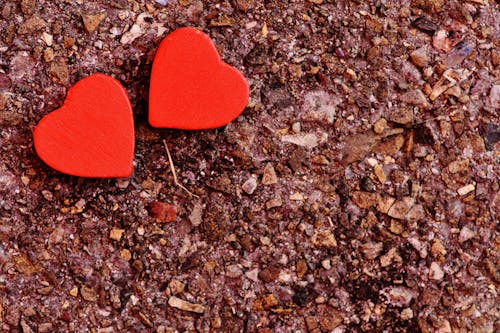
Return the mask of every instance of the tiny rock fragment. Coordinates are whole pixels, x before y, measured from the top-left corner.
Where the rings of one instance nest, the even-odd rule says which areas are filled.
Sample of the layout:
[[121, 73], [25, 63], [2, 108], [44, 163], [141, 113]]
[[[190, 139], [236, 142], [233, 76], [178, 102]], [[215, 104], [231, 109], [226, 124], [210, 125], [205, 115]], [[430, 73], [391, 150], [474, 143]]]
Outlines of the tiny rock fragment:
[[82, 286], [80, 289], [80, 293], [83, 299], [90, 302], [94, 302], [97, 301], [97, 295], [94, 289], [86, 286]]
[[150, 328], [153, 327], [153, 324], [148, 316], [142, 312], [139, 311], [138, 314], [139, 318], [143, 324]]
[[312, 243], [316, 246], [329, 248], [333, 248], [337, 246], [337, 242], [331, 230], [324, 230], [322, 231], [318, 231], [313, 235], [312, 239]]
[[386, 297], [388, 303], [394, 306], [407, 307], [415, 296], [415, 293], [411, 289], [403, 287], [388, 287], [381, 290], [380, 293]]
[[280, 196], [278, 196], [276, 197], [271, 199], [266, 202], [266, 209], [270, 209], [278, 207], [281, 207], [283, 202]]
[[132, 257], [131, 252], [127, 249], [122, 249], [120, 252], [120, 257], [125, 260], [127, 261], [131, 260]]
[[373, 193], [361, 191], [356, 191], [352, 193], [352, 201], [359, 207], [364, 209], [372, 207], [376, 205], [377, 204], [377, 200], [378, 198], [376, 193]]
[[403, 231], [403, 225], [398, 221], [394, 219], [392, 219], [390, 225], [389, 230], [393, 233], [398, 235], [402, 233]]
[[493, 86], [490, 91], [489, 98], [489, 102], [490, 100], [491, 107], [498, 109], [500, 108], [500, 85], [493, 85]]
[[175, 296], [171, 296], [168, 301], [168, 304], [172, 307], [176, 308], [180, 310], [185, 311], [197, 313], [201, 313], [200, 314], [205, 312], [205, 306], [198, 304], [191, 303], [187, 301], [181, 299]]
[[242, 190], [246, 193], [250, 195], [253, 194], [257, 187], [257, 181], [256, 177], [252, 176], [251, 176], [244, 182], [242, 186]]
[[410, 108], [398, 108], [389, 114], [388, 120], [395, 123], [403, 125], [409, 125], [413, 123], [414, 119], [414, 114], [412, 109]]
[[47, 46], [52, 46], [53, 42], [53, 37], [52, 35], [45, 32], [43, 32], [41, 37], [43, 41], [44, 41]]
[[343, 317], [340, 311], [334, 309], [326, 305], [321, 305], [317, 308], [319, 308], [319, 325], [321, 329], [325, 332], [333, 332], [343, 321]]
[[232, 265], [228, 265], [230, 266], [226, 267], [226, 273], [225, 275], [230, 278], [238, 278], [242, 276], [243, 274], [242, 267], [241, 269], [240, 265], [234, 264]]
[[410, 197], [405, 197], [400, 200], [397, 201], [392, 205], [387, 213], [390, 216], [396, 219], [403, 219], [407, 216], [406, 215], [414, 205], [416, 200]]
[[168, 291], [170, 295], [175, 295], [181, 293], [185, 290], [186, 284], [176, 279], [173, 279], [169, 282], [168, 287]]
[[457, 192], [459, 195], [464, 196], [474, 191], [475, 189], [475, 185], [473, 184], [468, 184], [458, 189]]
[[54, 58], [55, 57], [53, 49], [50, 47], [49, 47], [44, 50], [44, 52], [43, 57], [45, 62], [51, 62]]
[[344, 160], [343, 158], [345, 164], [350, 164], [356, 161], [363, 159], [367, 154], [371, 152], [373, 147], [378, 143], [379, 136], [370, 131], [371, 132], [360, 133], [346, 139], [343, 150], [344, 150]]
[[451, 68], [456, 67], [461, 64], [464, 59], [472, 52], [472, 46], [470, 45], [465, 41], [461, 41], [455, 45], [447, 55], [444, 61], [444, 66], [447, 68]]
[[429, 64], [429, 58], [428, 51], [426, 47], [422, 47], [417, 49], [410, 53], [410, 56], [412, 63], [419, 67], [427, 67]]
[[371, 260], [377, 258], [382, 250], [383, 250], [383, 243], [381, 242], [369, 242], [364, 244], [363, 244], [361, 248], [363, 253], [366, 258]]
[[405, 321], [409, 320], [413, 318], [413, 310], [410, 308], [406, 308], [401, 311], [400, 316], [401, 320]]
[[294, 193], [292, 193], [289, 197], [290, 200], [295, 201], [300, 201], [304, 200], [304, 195], [300, 193], [296, 192]]
[[110, 231], [109, 238], [114, 239], [112, 240], [120, 241], [125, 231], [124, 229], [114, 228], [113, 227]]
[[441, 241], [442, 240], [440, 240], [436, 238], [433, 243], [431, 247], [431, 253], [434, 257], [438, 258], [438, 257], [446, 255], [447, 252], [446, 249]]
[[465, 160], [457, 160], [452, 162], [448, 165], [448, 169], [452, 174], [461, 172], [465, 172], [469, 170], [469, 160], [467, 159], [463, 159]]
[[259, 269], [257, 268], [251, 270], [246, 272], [245, 275], [246, 277], [252, 281], [257, 282], [259, 281]]
[[17, 271], [27, 276], [31, 275], [36, 272], [38, 271], [38, 269], [33, 263], [27, 255], [22, 254], [18, 254], [13, 256], [14, 267], [15, 267]]
[[69, 292], [70, 295], [74, 297], [78, 296], [79, 289], [77, 288], [79, 287], [73, 287], [75, 288], [72, 288]]
[[459, 242], [462, 243], [467, 241], [475, 237], [476, 235], [476, 233], [474, 231], [467, 227], [463, 227], [460, 231], [459, 236]]
[[29, 34], [41, 29], [46, 26], [46, 22], [42, 19], [37, 16], [33, 16], [24, 22], [19, 26], [18, 33], [21, 34]]
[[330, 161], [323, 155], [316, 155], [311, 158], [311, 162], [315, 164], [324, 165], [329, 165], [330, 163]]
[[432, 34], [440, 27], [435, 23], [429, 18], [424, 16], [421, 16], [413, 21], [411, 25], [426, 33]]
[[300, 134], [287, 135], [283, 135], [282, 137], [282, 141], [286, 143], [290, 143], [302, 147], [309, 149], [311, 149], [319, 145], [319, 140], [316, 134], [312, 133], [298, 133]]
[[388, 196], [382, 196], [378, 197], [377, 205], [377, 209], [379, 212], [387, 214], [387, 213], [391, 207], [394, 203], [395, 202], [395, 198]]
[[407, 92], [401, 96], [400, 100], [405, 103], [410, 105], [414, 105], [424, 109], [425, 109], [431, 106], [430, 105], [425, 96], [423, 92], [419, 89], [415, 89]]
[[267, 310], [278, 305], [279, 303], [275, 295], [271, 293], [264, 296], [261, 300], [263, 308]]
[[195, 226], [199, 226], [202, 222], [203, 210], [203, 206], [200, 202], [196, 202], [194, 205], [190, 215], [189, 214], [189, 219], [192, 225]]
[[277, 182], [277, 177], [273, 166], [271, 163], [267, 163], [265, 167], [263, 172], [262, 183], [264, 185], [269, 185], [276, 184]]
[[106, 12], [101, 12], [103, 13], [91, 14], [83, 14], [82, 17], [85, 29], [86, 29], [88, 33], [92, 33], [97, 27], [104, 19], [106, 16]]
[[430, 279], [439, 281], [443, 279], [444, 275], [444, 273], [439, 264], [440, 263], [434, 262], [432, 262], [430, 266], [429, 273], [429, 277]]
[[162, 202], [153, 202], [150, 209], [151, 215], [155, 218], [157, 222], [172, 222], [176, 221], [177, 215], [177, 206], [173, 204], [170, 204]]
[[407, 212], [406, 219], [409, 221], [419, 221], [425, 218], [425, 210], [423, 206], [419, 204], [414, 206]]
[[408, 243], [412, 245], [419, 253], [419, 254], [422, 259], [426, 258], [428, 254], [427, 249], [427, 243], [425, 242], [420, 241], [420, 240], [417, 236], [413, 235], [412, 236], [407, 238]]
[[133, 24], [130, 30], [122, 35], [122, 36], [120, 40], [121, 44], [127, 44], [131, 43], [140, 36], [144, 34], [144, 32], [142, 28], [137, 24]]
[[399, 255], [396, 247], [393, 247], [385, 254], [380, 257], [380, 263], [381, 267], [386, 267], [390, 265], [394, 262], [402, 262], [402, 258]]
[[435, 33], [432, 39], [432, 44], [435, 49], [439, 51], [445, 52], [449, 52], [453, 46], [451, 41], [448, 37], [448, 32], [442, 29]]
[[329, 259], [325, 259], [321, 261], [321, 264], [324, 269], [329, 270], [330, 270], [332, 266], [331, 265], [331, 260]]
[[64, 85], [68, 83], [69, 79], [69, 71], [68, 66], [65, 60], [61, 58], [58, 58], [57, 61], [52, 62], [50, 68], [49, 73], [52, 78], [54, 82]]
[[386, 182], [387, 178], [387, 176], [384, 171], [381, 165], [380, 164], [376, 164], [374, 167], [374, 171], [373, 169], [375, 175], [381, 184], [383, 184]]
[[357, 75], [355, 71], [349, 68], [345, 71], [344, 76], [348, 79], [354, 81], [358, 79]]
[[373, 126], [373, 129], [376, 134], [381, 134], [385, 129], [387, 125], [387, 120], [383, 118], [381, 118], [375, 122]]
[[37, 293], [41, 295], [48, 295], [53, 291], [54, 287], [50, 286], [46, 286], [48, 287], [44, 287], [37, 289]]

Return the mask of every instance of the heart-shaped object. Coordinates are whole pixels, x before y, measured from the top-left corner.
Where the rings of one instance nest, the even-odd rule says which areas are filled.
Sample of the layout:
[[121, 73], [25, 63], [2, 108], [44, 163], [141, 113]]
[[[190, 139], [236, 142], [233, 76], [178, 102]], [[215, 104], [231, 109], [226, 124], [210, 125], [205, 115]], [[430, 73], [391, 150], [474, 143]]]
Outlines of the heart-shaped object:
[[227, 124], [241, 114], [247, 103], [249, 95], [249, 89], [248, 84], [241, 72], [222, 61], [216, 49], [209, 36], [194, 28], [180, 28], [171, 33], [161, 42], [153, 63], [150, 83], [149, 106], [149, 122], [154, 127], [192, 130], [216, 128]]
[[34, 130], [34, 143], [36, 151], [40, 158], [51, 167], [63, 173], [81, 177], [103, 178], [116, 177], [129, 177], [133, 170], [134, 142], [134, 126], [132, 110], [128, 96], [123, 86], [116, 80], [109, 76], [101, 74], [94, 74], [79, 81], [69, 90], [65, 101], [62, 107], [43, 117]]

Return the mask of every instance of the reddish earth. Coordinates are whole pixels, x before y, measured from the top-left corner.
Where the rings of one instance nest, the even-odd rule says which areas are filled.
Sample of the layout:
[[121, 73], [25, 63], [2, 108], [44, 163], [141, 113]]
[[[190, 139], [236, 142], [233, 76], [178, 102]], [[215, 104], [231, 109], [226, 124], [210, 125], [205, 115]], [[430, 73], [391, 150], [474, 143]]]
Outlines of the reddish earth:
[[[500, 4], [493, 0], [446, 1], [438, 0], [364, 1], [159, 0], [69, 1], [23, 0], [0, 2], [0, 331], [5, 332], [438, 332], [499, 332], [499, 213]], [[127, 88], [134, 110], [136, 141], [133, 176], [128, 179], [83, 179], [64, 175], [49, 168], [34, 154], [32, 130], [44, 115], [60, 107], [70, 86], [95, 71], [114, 76]], [[228, 126], [210, 131], [153, 130], [147, 123], [148, 87], [151, 65], [158, 45], [166, 34], [182, 26], [196, 26], [211, 36], [224, 61], [242, 71], [250, 83], [250, 100], [243, 114]], [[163, 140], [167, 142], [180, 186], [176, 185]]]

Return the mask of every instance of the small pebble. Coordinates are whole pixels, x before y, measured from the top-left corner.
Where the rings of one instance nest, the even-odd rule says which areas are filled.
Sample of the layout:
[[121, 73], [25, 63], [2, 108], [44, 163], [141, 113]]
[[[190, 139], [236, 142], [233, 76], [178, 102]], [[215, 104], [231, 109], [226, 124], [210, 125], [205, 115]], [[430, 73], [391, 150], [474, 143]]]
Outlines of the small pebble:
[[253, 194], [257, 187], [257, 181], [256, 177], [252, 176], [246, 180], [242, 186], [243, 191], [248, 194], [250, 195]]
[[466, 195], [474, 191], [475, 189], [475, 185], [473, 184], [469, 184], [462, 187], [457, 190], [457, 193], [462, 196]]
[[381, 118], [375, 122], [373, 126], [373, 129], [376, 134], [381, 134], [385, 129], [387, 125], [387, 120], [383, 118]]
[[110, 232], [109, 237], [110, 238], [117, 241], [120, 241], [125, 231], [124, 229], [114, 228], [112, 228]]
[[169, 306], [185, 311], [190, 312], [199, 313], [201, 314], [205, 312], [205, 306], [198, 304], [192, 303], [181, 299], [175, 296], [171, 296], [168, 301]]
[[331, 261], [330, 259], [326, 259], [321, 262], [322, 266], [325, 270], [330, 270], [331, 268]]
[[263, 173], [262, 182], [263, 185], [269, 185], [276, 184], [277, 182], [277, 177], [273, 166], [271, 163], [267, 163], [267, 164], [264, 169]]
[[427, 48], [423, 47], [420, 48], [415, 50], [410, 54], [410, 56], [412, 63], [419, 67], [427, 67], [429, 64], [429, 57]]
[[292, 131], [295, 133], [300, 133], [301, 129], [301, 125], [300, 122], [296, 122], [292, 124]]
[[467, 241], [475, 237], [476, 235], [476, 233], [472, 230], [467, 227], [463, 227], [460, 231], [459, 236], [459, 242], [462, 243]]
[[175, 205], [162, 202], [153, 202], [150, 209], [151, 215], [155, 218], [157, 222], [173, 222], [176, 220], [177, 216], [177, 206]]
[[444, 275], [444, 273], [439, 264], [440, 263], [434, 262], [432, 262], [430, 267], [429, 274], [429, 278], [433, 280], [441, 281], [443, 279]]
[[103, 13], [93, 14], [83, 14], [82, 17], [85, 29], [86, 29], [88, 33], [92, 33], [97, 27], [104, 19], [107, 15], [104, 11]]
[[401, 320], [405, 321], [409, 320], [413, 318], [413, 310], [410, 308], [406, 308], [402, 310], [400, 316]]

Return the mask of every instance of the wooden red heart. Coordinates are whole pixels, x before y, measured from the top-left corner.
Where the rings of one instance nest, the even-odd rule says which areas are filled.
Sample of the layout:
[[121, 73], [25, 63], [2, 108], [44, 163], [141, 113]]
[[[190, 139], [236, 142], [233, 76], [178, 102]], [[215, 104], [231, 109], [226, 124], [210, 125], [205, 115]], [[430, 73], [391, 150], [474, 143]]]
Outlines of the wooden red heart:
[[134, 125], [131, 105], [125, 89], [118, 81], [109, 76], [101, 74], [94, 74], [79, 81], [69, 90], [63, 106], [42, 118], [34, 131], [34, 143], [36, 151], [40, 158], [51, 167], [63, 173], [81, 177], [105, 178], [112, 177], [128, 177], [132, 173], [133, 167], [132, 163], [134, 152]]
[[249, 87], [243, 75], [235, 68], [223, 62], [209, 36], [194, 28], [180, 28], [167, 36], [160, 45], [153, 63], [150, 83], [149, 106], [149, 122], [153, 127], [183, 129], [192, 130], [216, 128], [227, 124], [240, 115], [246, 105], [249, 95]]

